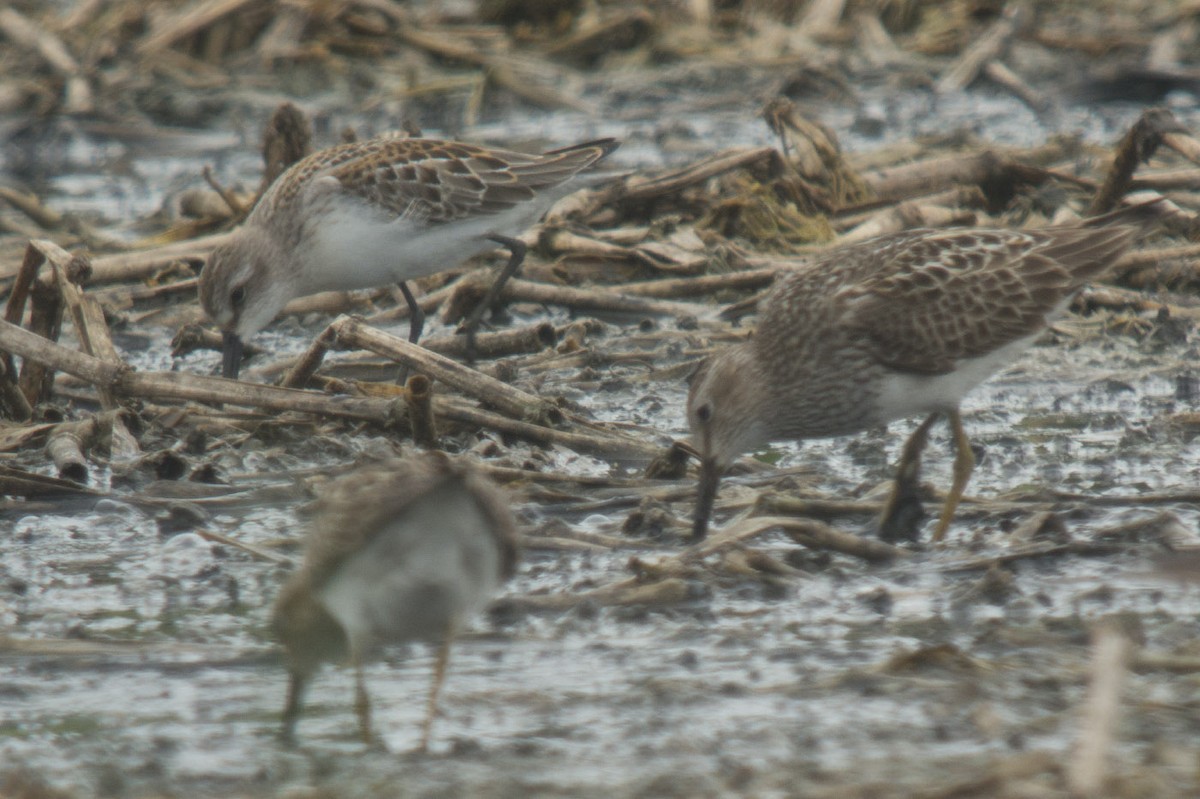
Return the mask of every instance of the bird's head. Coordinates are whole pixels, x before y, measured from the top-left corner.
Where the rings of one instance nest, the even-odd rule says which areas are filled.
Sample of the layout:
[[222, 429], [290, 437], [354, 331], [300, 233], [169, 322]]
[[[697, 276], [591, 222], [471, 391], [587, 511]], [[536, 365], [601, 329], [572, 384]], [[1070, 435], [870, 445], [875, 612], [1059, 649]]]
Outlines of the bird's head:
[[692, 435], [693, 446], [700, 457], [701, 480], [693, 531], [694, 540], [701, 540], [706, 532], [721, 475], [740, 454], [756, 449], [769, 441], [766, 400], [767, 387], [756, 366], [753, 351], [747, 343], [727, 349], [703, 361], [691, 378], [687, 407], [687, 416]]

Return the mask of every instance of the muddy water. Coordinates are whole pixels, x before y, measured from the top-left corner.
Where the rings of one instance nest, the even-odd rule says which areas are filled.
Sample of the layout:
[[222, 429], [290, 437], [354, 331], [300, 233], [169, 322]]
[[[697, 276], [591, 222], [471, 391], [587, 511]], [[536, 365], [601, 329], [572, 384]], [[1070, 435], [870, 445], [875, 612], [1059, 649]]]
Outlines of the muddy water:
[[[1019, 545], [1006, 535], [1034, 510], [965, 511], [952, 530], [952, 546], [881, 568], [803, 551], [781, 537], [766, 539], [766, 550], [808, 571], [808, 578], [764, 581], [697, 576], [687, 602], [669, 606], [531, 611], [514, 602], [480, 619], [455, 647], [429, 754], [415, 754], [433, 654], [421, 645], [391, 652], [367, 671], [381, 743], [366, 749], [356, 740], [350, 674], [328, 667], [313, 686], [297, 749], [283, 749], [274, 737], [286, 679], [267, 630], [268, 608], [288, 568], [174, 528], [161, 507], [141, 502], [156, 485], [100, 502], [33, 506], [0, 519], [0, 622], [17, 640], [0, 649], [0, 774], [24, 768], [76, 796], [900, 796], [970, 784], [1008, 763], [1025, 795], [1055, 795], [1076, 737], [1090, 658], [1090, 631], [1100, 619], [1120, 619], [1146, 655], [1196, 659], [1200, 587], [1166, 581], [1152, 572], [1153, 530], [1131, 531], [1130, 524], [1167, 511], [1175, 538], [1196, 537], [1200, 511], [1194, 501], [1144, 501], [1152, 495], [1193, 493], [1200, 478], [1200, 443], [1169, 422], [1174, 413], [1196, 411], [1196, 332], [1127, 335], [1090, 321], [1068, 320], [1013, 368], [976, 391], [964, 405], [967, 430], [986, 451], [969, 490], [981, 499], [1046, 487], [1107, 500], [1059, 503], [1066, 534], [1079, 543], [1113, 538], [1114, 549], [1017, 561], [1009, 579], [959, 567], [974, 556], [1000, 555]], [[218, 451], [218, 464], [238, 494], [192, 503], [207, 529], [294, 557], [307, 477], [386, 445], [375, 433], [329, 436], [298, 430]], [[1189, 796], [1200, 792], [1198, 672], [1142, 666], [1128, 678], [1113, 763], [1130, 795]], [[668, 124], [705, 150], [769, 140], [748, 114], [690, 114], [651, 122], [630, 100], [602, 122], [553, 115], [497, 121], [470, 138], [571, 140], [606, 134], [629, 140], [619, 155], [630, 167], [681, 159], [656, 147], [656, 127]], [[1001, 143], [1033, 145], [1053, 132], [1008, 100], [970, 94], [947, 98], [867, 96], [864, 107], [888, 123], [875, 139], [853, 132], [861, 110], [831, 109], [826, 120], [852, 149], [872, 149], [887, 139], [974, 125]], [[75, 166], [51, 181], [56, 208], [102, 214], [121, 235], [208, 160], [161, 151], [133, 158], [131, 171], [116, 177]], [[839, 497], [867, 495], [884, 482], [909, 422], [856, 437], [775, 447], [772, 455], [808, 490]], [[563, 394], [601, 418], [632, 419], [669, 437], [684, 435], [682, 385], [640, 365], [603, 367], [609, 390], [580, 391], [569, 374], [550, 378], [539, 391]], [[633, 540], [625, 551], [583, 554], [531, 547], [508, 596], [576, 591], [626, 578], [631, 554], [647, 560], [677, 551], [678, 543]], [[1133, 119], [1137, 109], [1067, 110], [1056, 124], [1107, 144]], [[556, 516], [576, 528], [619, 535], [627, 510], [574, 512], [528, 503], [521, 510], [533, 526]], [[169, 356], [166, 331], [149, 330], [149, 346], [129, 356], [138, 367], [212, 371], [215, 355]], [[589, 475], [627, 469], [564, 450], [542, 455], [519, 442], [502, 448], [507, 459], [540, 459], [554, 469]], [[257, 158], [247, 144], [215, 160], [223, 179], [256, 181]], [[949, 444], [939, 429], [926, 457], [926, 480], [949, 483]], [[262, 339], [282, 351], [299, 350], [307, 340], [287, 323]], [[633, 347], [636, 327], [611, 321], [599, 348]], [[867, 520], [834, 522], [855, 531]]]

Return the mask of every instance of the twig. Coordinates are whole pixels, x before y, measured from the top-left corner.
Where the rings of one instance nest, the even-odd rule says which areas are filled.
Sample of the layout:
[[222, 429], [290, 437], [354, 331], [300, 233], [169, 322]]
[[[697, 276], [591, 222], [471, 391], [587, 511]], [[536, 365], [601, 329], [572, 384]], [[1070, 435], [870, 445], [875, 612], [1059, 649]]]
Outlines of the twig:
[[1081, 716], [1080, 731], [1072, 757], [1066, 768], [1066, 780], [1073, 796], [1088, 799], [1107, 795], [1105, 788], [1110, 769], [1112, 752], [1120, 710], [1120, 696], [1127, 671], [1127, 665], [1133, 648], [1131, 643], [1122, 632], [1110, 625], [1103, 625], [1096, 630], [1093, 638], [1091, 679]]

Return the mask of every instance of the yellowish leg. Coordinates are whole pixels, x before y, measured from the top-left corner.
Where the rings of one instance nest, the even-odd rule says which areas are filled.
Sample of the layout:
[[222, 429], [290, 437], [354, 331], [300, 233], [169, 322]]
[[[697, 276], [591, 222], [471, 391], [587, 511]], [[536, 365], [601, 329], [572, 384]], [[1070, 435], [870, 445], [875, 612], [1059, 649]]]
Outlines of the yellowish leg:
[[923, 515], [920, 505], [920, 487], [919, 483], [921, 456], [927, 444], [929, 431], [939, 415], [935, 412], [928, 417], [910, 436], [903, 447], [891, 491], [880, 516], [878, 525], [880, 538], [889, 542], [905, 539], [915, 539], [918, 525]]
[[358, 720], [360, 735], [364, 743], [371, 743], [372, 737], [370, 700], [366, 688], [361, 657], [357, 653], [352, 657], [355, 676], [355, 708]]
[[963, 426], [960, 412], [956, 409], [947, 413], [955, 445], [956, 455], [953, 467], [953, 480], [951, 488], [946, 497], [939, 520], [932, 539], [936, 543], [943, 539], [975, 466], [975, 458]]
[[438, 697], [445, 679], [451, 644], [454, 636], [454, 628], [448, 628], [437, 655], [430, 691], [428, 698], [426, 715], [423, 723], [421, 740], [419, 751], [426, 752], [430, 738], [432, 725], [437, 712]]

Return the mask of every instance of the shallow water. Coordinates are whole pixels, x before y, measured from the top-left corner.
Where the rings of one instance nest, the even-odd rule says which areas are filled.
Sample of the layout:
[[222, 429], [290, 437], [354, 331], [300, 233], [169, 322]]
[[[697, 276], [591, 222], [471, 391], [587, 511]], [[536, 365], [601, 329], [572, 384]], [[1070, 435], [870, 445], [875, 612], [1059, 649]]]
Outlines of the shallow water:
[[[980, 572], [947, 570], [974, 554], [999, 554], [1015, 546], [1003, 534], [1028, 514], [970, 516], [952, 527], [951, 547], [884, 567], [804, 554], [782, 536], [766, 539], [765, 550], [812, 571], [804, 580], [758, 581], [698, 572], [689, 602], [665, 607], [576, 607], [567, 611], [504, 610], [480, 619], [455, 648], [429, 755], [414, 753], [434, 653], [422, 645], [390, 652], [367, 670], [382, 745], [366, 749], [357, 741], [349, 672], [327, 667], [313, 687], [294, 751], [274, 738], [286, 679], [267, 629], [268, 608], [288, 568], [165, 525], [159, 510], [129, 498], [33, 512], [0, 521], [0, 620], [21, 645], [0, 646], [0, 761], [8, 771], [23, 766], [78, 796], [303, 796], [314, 787], [334, 796], [798, 796], [871, 785], [880, 797], [949, 785], [985, 773], [988, 763], [1027, 751], [1069, 757], [1090, 660], [1089, 630], [1101, 618], [1123, 618], [1147, 652], [1195, 657], [1200, 588], [1158, 579], [1147, 562], [1158, 547], [1131, 541], [1127, 552], [1018, 561], [1007, 593], [989, 602]], [[1144, 505], [1145, 495], [1193, 492], [1200, 479], [1200, 443], [1166, 423], [1172, 413], [1196, 410], [1197, 398], [1177, 389], [1196, 363], [1196, 331], [1182, 344], [1088, 329], [1077, 335], [1052, 335], [963, 405], [968, 432], [986, 450], [968, 491], [985, 499], [1019, 488], [1043, 487], [1128, 501], [1106, 508], [1071, 502], [1060, 513], [1075, 540], [1166, 510], [1176, 515], [1182, 535], [1196, 537], [1200, 510], [1194, 502]], [[109, 232], [135, 237], [135, 224], [212, 162], [221, 180], [257, 182], [256, 148], [221, 132], [141, 155], [134, 145], [71, 139], [61, 173], [49, 179], [50, 203], [59, 210], [102, 215]], [[329, 469], [381, 443], [372, 432], [331, 441], [299, 432], [212, 453], [230, 482], [255, 489], [244, 498], [201, 505], [207, 529], [294, 556], [306, 474]], [[1114, 762], [1118, 771], [1150, 768], [1175, 796], [1200, 784], [1194, 746], [1200, 737], [1196, 673], [1147, 669], [1129, 675]], [[670, 124], [706, 150], [770, 141], [764, 127], [741, 109], [655, 118], [624, 101], [602, 122], [564, 114], [496, 120], [472, 132], [477, 139], [566, 141], [611, 134], [628, 140], [616, 159], [626, 167], [688, 160], [655, 147], [655, 131]], [[862, 108], [886, 121], [880, 138], [853, 133], [857, 109], [834, 106], [823, 116], [850, 150], [871, 150], [885, 141], [973, 126], [999, 144], [1036, 145], [1053, 132], [1012, 100], [985, 94], [891, 96], [865, 94]], [[884, 483], [909, 422], [856, 437], [773, 447], [780, 467], [802, 466], [806, 487], [837, 497], [860, 496]], [[563, 394], [599, 418], [632, 420], [672, 438], [684, 436], [683, 385], [637, 365], [603, 367], [628, 384], [590, 393], [550, 379], [540, 391]], [[632, 553], [646, 561], [678, 551], [678, 542], [633, 541], [626, 551], [587, 555], [531, 548], [507, 596], [578, 591], [626, 578]], [[1136, 116], [1137, 108], [1066, 109], [1056, 126], [1108, 145]], [[137, 368], [213, 371], [212, 352], [171, 359], [167, 331], [151, 331], [151, 346], [130, 356]], [[539, 458], [551, 468], [581, 475], [625, 468], [559, 449]], [[926, 481], [949, 484], [949, 442], [938, 427], [926, 457]], [[627, 510], [565, 515], [579, 529], [619, 535]], [[259, 338], [282, 352], [302, 350], [308, 340], [290, 322]], [[619, 350], [634, 327], [613, 325], [601, 345]], [[530, 505], [521, 512], [539, 522], [562, 513]], [[518, 442], [504, 448], [512, 457], [541, 457]], [[944, 653], [906, 662], [901, 656], [942, 646]], [[110, 159], [129, 161], [122, 175], [103, 170]], [[844, 529], [864, 529], [866, 519], [835, 522]], [[1194, 103], [1179, 110], [1198, 129]]]

